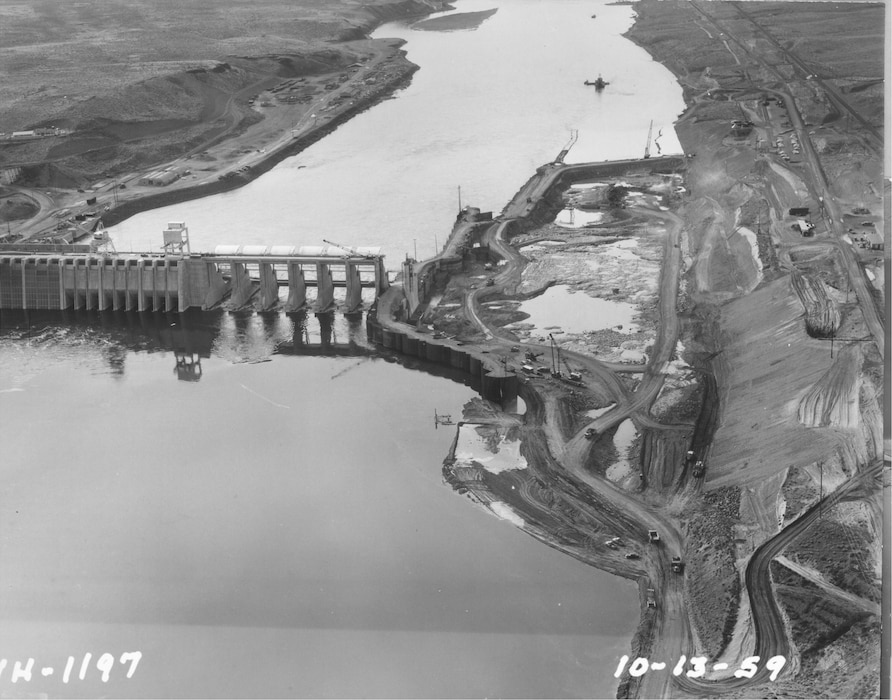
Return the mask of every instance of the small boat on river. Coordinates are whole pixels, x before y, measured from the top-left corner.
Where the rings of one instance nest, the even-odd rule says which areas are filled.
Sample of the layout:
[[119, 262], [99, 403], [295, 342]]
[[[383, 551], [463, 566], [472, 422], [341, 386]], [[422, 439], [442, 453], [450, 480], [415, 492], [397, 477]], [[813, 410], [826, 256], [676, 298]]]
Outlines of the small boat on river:
[[605, 86], [609, 84], [608, 82], [603, 80], [603, 78], [599, 75], [597, 79], [594, 81], [585, 80], [584, 84], [588, 86], [594, 86], [597, 91], [601, 91]]

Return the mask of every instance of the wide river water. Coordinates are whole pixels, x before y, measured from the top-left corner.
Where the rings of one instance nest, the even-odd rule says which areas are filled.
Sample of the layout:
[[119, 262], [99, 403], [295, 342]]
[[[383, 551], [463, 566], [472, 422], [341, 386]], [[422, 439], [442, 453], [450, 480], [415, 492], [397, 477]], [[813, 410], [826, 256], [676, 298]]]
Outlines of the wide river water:
[[[427, 697], [613, 697], [616, 660], [627, 648], [637, 620], [637, 588], [555, 551], [454, 493], [441, 479], [441, 463], [455, 434], [451, 428], [433, 429], [433, 410], [458, 416], [474, 391], [456, 380], [379, 358], [366, 347], [363, 325], [338, 316], [330, 329], [311, 317], [303, 330], [292, 317], [221, 313], [184, 315], [136, 314], [0, 315], [0, 660], [0, 695], [100, 696]], [[457, 185], [466, 203], [499, 211], [537, 166], [553, 158], [578, 128], [570, 162], [641, 155], [651, 118], [665, 152], [679, 151], [670, 125], [684, 105], [672, 75], [621, 35], [633, 21], [630, 8], [589, 1], [457, 0], [458, 11], [500, 8], [475, 31], [421, 32], [401, 24], [384, 25], [374, 35], [404, 37], [409, 58], [421, 66], [409, 87], [241, 190], [139, 215], [113, 230], [119, 249], [156, 247], [166, 220], [186, 220], [196, 250], [223, 243], [318, 244], [325, 237], [347, 245], [382, 245], [391, 268], [416, 245], [422, 258], [447, 237], [457, 209]], [[143, 657], [130, 679], [117, 659], [106, 685], [96, 667], [100, 654], [140, 651]], [[35, 658], [31, 679], [10, 683], [15, 663]], [[582, 84], [600, 73], [612, 84], [600, 94]], [[92, 654], [82, 681], [78, 674], [87, 652]], [[74, 666], [66, 684], [62, 676], [69, 656]]]

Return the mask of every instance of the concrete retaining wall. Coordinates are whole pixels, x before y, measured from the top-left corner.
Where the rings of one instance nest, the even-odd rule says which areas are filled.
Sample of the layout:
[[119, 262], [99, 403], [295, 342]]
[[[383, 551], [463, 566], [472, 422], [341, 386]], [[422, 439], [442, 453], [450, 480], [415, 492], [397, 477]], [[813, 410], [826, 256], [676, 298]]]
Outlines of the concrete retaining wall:
[[506, 373], [500, 369], [488, 369], [481, 358], [448, 340], [422, 339], [415, 337], [410, 329], [385, 328], [380, 323], [374, 309], [366, 317], [367, 336], [370, 341], [401, 354], [439, 365], [460, 370], [468, 376], [471, 386], [479, 390], [484, 398], [502, 404], [509, 404], [517, 400], [520, 379], [516, 374]]

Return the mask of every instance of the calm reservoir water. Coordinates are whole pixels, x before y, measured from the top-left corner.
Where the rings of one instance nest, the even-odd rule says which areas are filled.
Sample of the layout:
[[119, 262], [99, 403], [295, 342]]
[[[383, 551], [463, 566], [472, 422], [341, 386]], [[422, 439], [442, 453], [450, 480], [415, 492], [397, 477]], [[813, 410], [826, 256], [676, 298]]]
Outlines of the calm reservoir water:
[[[455, 433], [433, 427], [433, 410], [458, 416], [475, 391], [453, 379], [386, 361], [365, 350], [364, 326], [338, 317], [330, 328], [310, 317], [305, 332], [288, 317], [243, 314], [30, 316], [5, 313], [0, 319], [0, 618], [1, 694], [66, 696], [523, 697], [613, 697], [615, 660], [626, 651], [638, 616], [635, 587], [560, 554], [455, 494], [442, 481], [440, 467]], [[500, 7], [477, 31], [434, 33], [387, 24], [376, 35], [405, 37], [409, 58], [422, 66], [410, 87], [242, 190], [140, 215], [115, 228], [119, 248], [156, 246], [165, 221], [184, 219], [192, 230], [193, 248], [208, 249], [219, 243], [313, 244], [325, 237], [350, 245], [383, 245], [392, 269], [417, 240], [419, 257], [433, 253], [435, 234], [443, 241], [455, 216], [459, 183], [467, 203], [498, 211], [538, 165], [554, 157], [575, 127], [580, 135], [569, 160], [619, 158], [642, 153], [649, 120], [667, 127], [682, 107], [680, 91], [669, 74], [619, 34], [631, 24], [631, 9], [590, 2], [458, 0], [460, 12]], [[14, 662], [35, 658], [31, 679], [11, 683]], [[125, 678], [120, 654], [143, 653], [132, 679]], [[116, 656], [106, 685], [95, 665], [105, 651]], [[600, 95], [581, 84], [600, 73], [612, 84]], [[92, 654], [82, 681], [78, 674], [87, 652]], [[69, 656], [73, 667], [66, 684], [62, 677]]]

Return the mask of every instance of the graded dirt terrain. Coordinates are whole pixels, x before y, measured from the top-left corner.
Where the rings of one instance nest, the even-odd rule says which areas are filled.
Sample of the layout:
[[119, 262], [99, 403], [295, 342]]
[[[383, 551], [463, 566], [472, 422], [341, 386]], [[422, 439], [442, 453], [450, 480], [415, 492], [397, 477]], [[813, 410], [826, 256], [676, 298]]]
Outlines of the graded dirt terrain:
[[[679, 75], [689, 107], [676, 128], [692, 159], [685, 179], [692, 193], [683, 210], [691, 257], [683, 293], [692, 311], [681, 341], [709, 361], [721, 397], [717, 431], [708, 452], [704, 489], [733, 498], [720, 521], [733, 529], [734, 553], [740, 573], [755, 547], [794, 521], [809, 506], [882, 457], [879, 397], [884, 334], [880, 299], [883, 291], [881, 170], [883, 107], [882, 31], [884, 7], [873, 3], [639, 3], [639, 18], [629, 35]], [[811, 697], [873, 697], [878, 691], [878, 610], [841, 606], [830, 617], [817, 614], [791, 584], [774, 589], [787, 623], [784, 633], [802, 666], [795, 678], [746, 689], [740, 697]], [[860, 517], [844, 516], [846, 505], [827, 510], [807, 535], [786, 547], [785, 556], [818, 569], [840, 595], [874, 596], [878, 593], [880, 517], [876, 491], [860, 502]], [[714, 659], [718, 651], [709, 641], [724, 618], [726, 649], [750, 649], [748, 604], [726, 606], [730, 595], [746, 596], [746, 584], [728, 589], [737, 572], [698, 563], [714, 560], [728, 545], [726, 540], [714, 541], [715, 531], [688, 526], [688, 553], [700, 573], [687, 601], [705, 651]], [[799, 217], [815, 225], [814, 237], [804, 237], [795, 225]], [[755, 243], [756, 256], [735, 235], [745, 228]], [[751, 121], [750, 129], [732, 132], [731, 120]]]
[[[839, 30], [840, 7], [822, 3], [645, 2], [629, 35], [679, 75], [689, 107], [675, 126], [688, 159], [670, 168], [628, 165], [590, 178], [564, 171], [558, 162], [541, 167], [494, 222], [466, 210], [443, 253], [414, 271], [430, 287], [404, 325], [393, 300], [377, 311], [378, 324], [394, 335], [383, 343], [407, 353], [445, 344], [448, 358], [470, 354], [493, 383], [517, 373], [526, 411], [521, 417], [470, 405], [464, 418], [488, 438], [481, 458], [448, 456], [443, 474], [456, 489], [539, 539], [588, 563], [639, 581], [643, 617], [629, 654], [670, 665], [641, 673], [620, 672], [620, 697], [875, 697], [879, 687], [879, 615], [882, 463], [883, 239], [880, 156], [883, 5], [861, 4], [845, 9], [853, 36]], [[574, 317], [606, 318], [628, 303], [635, 312], [596, 330], [574, 329]], [[521, 442], [515, 467], [486, 468], [511, 435]], [[671, 673], [675, 659], [702, 656], [705, 674]], [[758, 672], [741, 673], [746, 657], [760, 657]], [[802, 26], [827, 42], [799, 40]], [[670, 568], [671, 556], [682, 557], [683, 570]], [[649, 542], [648, 529], [659, 532], [659, 544]]]

